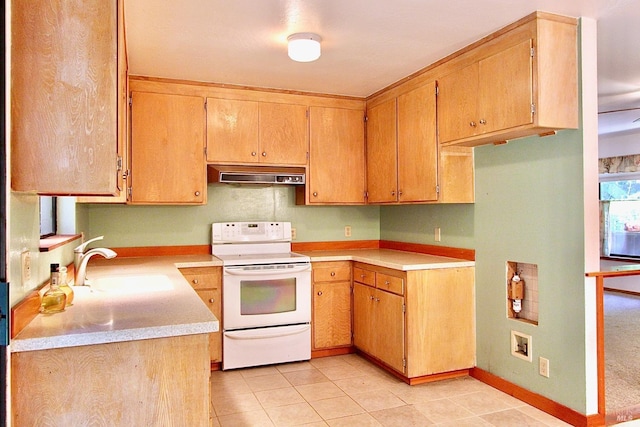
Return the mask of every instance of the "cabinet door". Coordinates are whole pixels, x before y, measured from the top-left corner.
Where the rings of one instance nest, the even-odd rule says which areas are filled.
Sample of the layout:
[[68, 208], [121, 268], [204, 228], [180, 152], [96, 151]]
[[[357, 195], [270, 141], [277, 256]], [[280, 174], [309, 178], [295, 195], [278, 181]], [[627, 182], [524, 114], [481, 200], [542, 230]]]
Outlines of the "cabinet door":
[[381, 360], [394, 369], [400, 372], [405, 372], [404, 362], [405, 358], [404, 337], [404, 298], [398, 295], [392, 294], [384, 291], [376, 290], [374, 294], [373, 313], [374, 313], [373, 330], [375, 334], [374, 352], [373, 355]]
[[351, 283], [347, 281], [345, 282], [335, 282], [315, 283], [313, 286], [313, 349], [329, 348], [343, 346], [349, 346], [351, 343]]
[[437, 152], [436, 123], [436, 94], [435, 81], [398, 96], [398, 124], [397, 150], [398, 154], [398, 201], [403, 202], [437, 201]]
[[374, 289], [358, 283], [354, 283], [353, 296], [353, 340], [356, 347], [365, 352], [373, 355], [375, 351], [374, 346], [374, 339], [375, 327], [373, 323], [374, 296], [373, 298]]
[[365, 181], [365, 152], [363, 111], [340, 108], [320, 107], [310, 107], [310, 152], [308, 182], [310, 203], [346, 203], [353, 204], [364, 203]]
[[478, 132], [483, 133], [507, 129], [517, 126], [531, 124], [533, 120], [532, 108], [533, 94], [531, 40], [527, 40], [504, 50], [479, 62], [479, 83]]
[[368, 203], [397, 202], [397, 172], [396, 133], [397, 129], [396, 120], [396, 99], [391, 99], [373, 107], [367, 110], [367, 183]]
[[210, 338], [209, 342], [211, 362], [221, 362], [222, 348], [221, 332], [223, 328], [221, 312], [222, 302], [221, 298], [222, 276], [222, 269], [219, 267], [199, 267], [195, 268], [184, 268], [179, 270], [189, 282], [200, 298], [207, 306], [219, 322], [219, 331], [210, 334]]
[[[221, 321], [221, 293], [219, 288], [215, 289], [205, 289], [197, 290], [196, 292], [201, 299], [209, 308], [219, 321]], [[210, 356], [212, 362], [221, 362], [222, 351], [221, 336], [221, 331], [210, 333], [210, 340], [209, 344], [210, 348]]]
[[251, 101], [211, 98], [207, 98], [207, 162], [228, 162], [253, 163], [259, 161], [258, 150], [258, 102]]
[[18, 191], [34, 191], [41, 194], [82, 195], [118, 195], [117, 145], [118, 141], [118, 85], [124, 87], [125, 82], [118, 79], [118, 28], [117, 1], [92, 0], [83, 2], [67, 2], [59, 0], [32, 0], [28, 5], [14, 1], [11, 18], [12, 43], [11, 52], [11, 189]]
[[281, 165], [306, 165], [309, 146], [307, 112], [307, 106], [301, 105], [260, 102], [259, 107], [259, 161], [263, 163]]
[[443, 143], [472, 136], [476, 134], [478, 126], [477, 110], [478, 98], [478, 64], [474, 63], [462, 69], [447, 75], [438, 80], [438, 122], [439, 142]]
[[204, 155], [204, 142], [205, 120], [204, 99], [200, 97], [140, 92], [132, 92], [131, 153], [131, 202], [140, 204], [169, 203], [201, 204], [206, 202], [206, 165]]

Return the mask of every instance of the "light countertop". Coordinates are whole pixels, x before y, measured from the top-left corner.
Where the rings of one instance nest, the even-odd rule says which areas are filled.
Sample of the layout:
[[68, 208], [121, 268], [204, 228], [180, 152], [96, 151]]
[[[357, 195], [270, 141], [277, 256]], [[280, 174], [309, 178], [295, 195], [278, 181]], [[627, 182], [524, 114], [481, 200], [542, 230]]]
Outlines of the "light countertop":
[[311, 257], [311, 262], [334, 261], [355, 261], [393, 269], [406, 271], [415, 270], [467, 267], [471, 267], [475, 266], [475, 262], [461, 259], [387, 249], [358, 249], [354, 250], [339, 250], [317, 251], [299, 252]]
[[177, 268], [219, 266], [221, 261], [210, 255], [187, 256], [99, 259], [92, 260], [87, 270], [87, 274], [92, 286], [73, 287], [75, 296], [73, 302], [64, 312], [50, 315], [39, 314], [10, 343], [11, 352], [18, 352], [136, 340], [215, 332], [219, 330], [219, 322], [181, 274]]

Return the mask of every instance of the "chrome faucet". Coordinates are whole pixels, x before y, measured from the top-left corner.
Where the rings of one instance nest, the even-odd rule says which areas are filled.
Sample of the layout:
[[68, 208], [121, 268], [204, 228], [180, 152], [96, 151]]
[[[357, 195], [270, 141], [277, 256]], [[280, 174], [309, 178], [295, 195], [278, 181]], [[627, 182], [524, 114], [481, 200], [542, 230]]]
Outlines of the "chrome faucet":
[[94, 241], [103, 239], [104, 236], [99, 236], [84, 243], [74, 249], [74, 265], [75, 269], [74, 274], [74, 286], [83, 286], [87, 280], [86, 275], [86, 270], [89, 259], [95, 255], [100, 255], [108, 259], [116, 257], [118, 255], [113, 250], [106, 248], [95, 248], [85, 252], [84, 251], [88, 244]]

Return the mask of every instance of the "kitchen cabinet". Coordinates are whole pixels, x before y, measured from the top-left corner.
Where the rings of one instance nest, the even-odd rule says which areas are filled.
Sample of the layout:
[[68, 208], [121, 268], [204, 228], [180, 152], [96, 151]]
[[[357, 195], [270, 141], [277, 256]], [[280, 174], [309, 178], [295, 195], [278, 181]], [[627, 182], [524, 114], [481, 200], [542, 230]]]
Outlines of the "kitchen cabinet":
[[439, 123], [440, 142], [443, 143], [532, 123], [533, 117], [532, 40], [527, 40], [443, 77], [438, 81], [439, 93], [438, 106], [441, 119]]
[[290, 165], [306, 166], [309, 144], [307, 110], [307, 105], [207, 97], [207, 163], [236, 164]]
[[457, 59], [461, 65], [448, 67], [446, 73], [438, 78], [438, 122], [440, 143], [472, 146], [538, 134], [546, 134], [562, 128], [577, 128], [578, 123], [577, 84], [577, 33], [575, 20], [556, 19], [543, 14], [530, 18], [499, 37], [492, 38], [467, 51]]
[[[405, 344], [405, 325], [404, 300], [403, 296], [383, 290], [384, 284], [383, 278], [376, 278], [376, 271], [359, 268], [354, 268], [354, 345], [366, 353], [381, 361], [388, 366], [397, 371], [404, 374], [406, 361]], [[363, 282], [363, 274], [374, 278], [374, 287]]]
[[435, 82], [429, 82], [403, 93], [398, 96], [367, 107], [367, 203], [404, 203], [436, 201], [438, 197], [437, 188], [437, 171], [438, 157], [436, 131], [436, 89]]
[[11, 46], [11, 188], [16, 191], [25, 191], [56, 195], [118, 195], [124, 188], [122, 158], [126, 142], [127, 67], [122, 0], [94, 0], [72, 3], [56, 0], [35, 0], [27, 7], [21, 2], [13, 1], [11, 20], [12, 41]]
[[311, 106], [310, 111], [310, 154], [307, 178], [308, 204], [365, 204], [365, 154], [364, 111], [360, 109], [353, 109], [318, 106]]
[[468, 267], [402, 271], [356, 262], [354, 266], [354, 345], [361, 350], [400, 374], [410, 382], [430, 375], [465, 370], [475, 366], [475, 318], [474, 267]]
[[473, 203], [475, 199], [474, 153], [473, 147], [449, 146], [439, 146], [439, 186], [438, 203]]
[[205, 119], [204, 98], [197, 96], [132, 91], [131, 100], [131, 172], [129, 180], [129, 203], [136, 204], [206, 204], [207, 189], [206, 184], [205, 141]]
[[158, 338], [11, 353], [11, 421], [14, 426], [82, 426], [90, 425], [111, 426], [139, 426], [172, 425], [205, 426], [210, 424], [210, 368], [207, 355], [207, 334], [196, 334]]
[[352, 340], [351, 334], [352, 326], [351, 295], [351, 263], [347, 260], [337, 262], [316, 262], [312, 264], [313, 297], [312, 312], [312, 351], [323, 350], [341, 347], [350, 347]]
[[209, 351], [211, 363], [220, 363], [222, 360], [222, 342], [221, 338], [222, 324], [221, 308], [222, 288], [222, 271], [221, 267], [194, 267], [178, 269], [191, 285], [198, 295], [218, 320], [220, 325], [218, 332], [209, 333]]

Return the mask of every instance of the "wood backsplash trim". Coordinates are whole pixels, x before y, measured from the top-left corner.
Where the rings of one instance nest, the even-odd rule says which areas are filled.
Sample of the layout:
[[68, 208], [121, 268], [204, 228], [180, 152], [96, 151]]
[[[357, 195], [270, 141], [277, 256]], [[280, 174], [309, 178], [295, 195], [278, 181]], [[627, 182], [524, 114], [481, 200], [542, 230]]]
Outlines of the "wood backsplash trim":
[[330, 250], [340, 250], [363, 249], [379, 249], [379, 240], [356, 240], [354, 241], [337, 241], [315, 242], [292, 242], [292, 250], [300, 252]]
[[165, 256], [194, 255], [206, 255], [211, 254], [211, 245], [186, 245], [184, 246], [159, 246], [137, 247], [129, 247], [111, 248], [116, 252], [118, 257], [122, 258], [131, 257]]
[[475, 261], [475, 250], [473, 249], [458, 248], [452, 247], [431, 245], [381, 240], [379, 243], [379, 249], [391, 249], [398, 250], [421, 253], [432, 255], [448, 257], [467, 260], [471, 261]]

